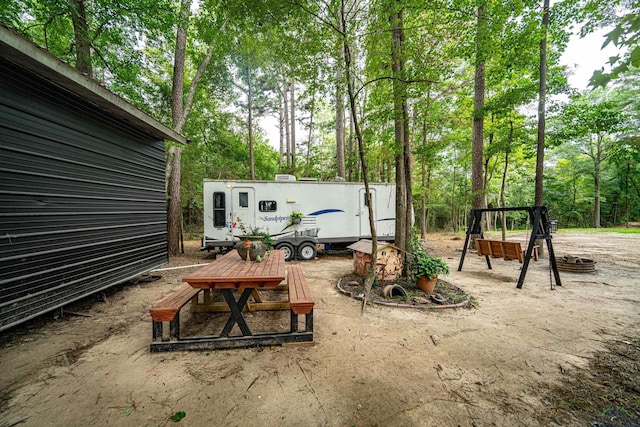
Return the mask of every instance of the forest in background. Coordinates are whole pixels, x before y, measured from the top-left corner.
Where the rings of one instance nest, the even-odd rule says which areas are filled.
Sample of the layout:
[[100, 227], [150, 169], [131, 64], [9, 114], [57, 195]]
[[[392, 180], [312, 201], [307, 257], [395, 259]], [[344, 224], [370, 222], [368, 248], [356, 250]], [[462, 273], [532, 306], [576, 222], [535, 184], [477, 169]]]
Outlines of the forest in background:
[[[192, 143], [167, 152], [181, 166], [170, 171], [181, 187], [179, 202], [186, 229], [202, 232], [202, 179], [272, 179], [277, 172], [326, 180], [363, 181], [363, 166], [371, 182], [396, 182], [400, 179], [423, 231], [464, 229], [470, 207], [480, 199], [485, 206], [526, 206], [535, 204], [537, 146], [540, 140], [540, 98], [543, 102], [542, 141], [544, 145], [543, 201], [562, 227], [612, 226], [640, 220], [640, 46], [640, 1], [569, 0], [546, 3], [542, 0], [445, 0], [441, 1], [383, 0], [249, 0], [243, 1], [177, 0], [0, 0], [0, 21], [104, 85], [144, 111], [186, 136]], [[620, 47], [622, 53], [594, 73], [591, 88], [580, 93], [567, 85], [566, 69], [558, 62], [574, 30], [585, 34], [608, 27], [607, 42]], [[279, 149], [272, 149], [258, 123], [268, 118], [279, 124]], [[508, 217], [507, 228], [524, 227], [526, 218]], [[472, 151], [481, 147], [475, 168]], [[546, 64], [541, 66], [543, 46]]]

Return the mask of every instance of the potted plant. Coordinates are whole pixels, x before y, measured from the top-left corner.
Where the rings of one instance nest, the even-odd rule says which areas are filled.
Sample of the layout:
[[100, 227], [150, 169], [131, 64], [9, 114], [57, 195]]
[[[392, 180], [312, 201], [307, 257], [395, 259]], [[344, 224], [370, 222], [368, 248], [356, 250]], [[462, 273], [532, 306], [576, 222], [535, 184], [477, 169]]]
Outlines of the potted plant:
[[300, 224], [301, 220], [304, 216], [304, 214], [300, 212], [293, 211], [290, 215], [290, 225], [295, 225]]
[[416, 248], [412, 254], [411, 269], [414, 277], [417, 281], [416, 283], [418, 287], [426, 293], [430, 294], [434, 292], [436, 283], [439, 275], [449, 275], [449, 268], [445, 261], [440, 258], [430, 256], [420, 248]]
[[265, 255], [266, 251], [271, 249], [273, 246], [273, 241], [269, 233], [262, 231], [257, 227], [246, 227], [238, 217], [238, 223], [242, 234], [238, 236], [240, 241], [234, 246], [242, 259], [246, 259], [248, 251], [250, 261], [254, 261], [260, 259]]

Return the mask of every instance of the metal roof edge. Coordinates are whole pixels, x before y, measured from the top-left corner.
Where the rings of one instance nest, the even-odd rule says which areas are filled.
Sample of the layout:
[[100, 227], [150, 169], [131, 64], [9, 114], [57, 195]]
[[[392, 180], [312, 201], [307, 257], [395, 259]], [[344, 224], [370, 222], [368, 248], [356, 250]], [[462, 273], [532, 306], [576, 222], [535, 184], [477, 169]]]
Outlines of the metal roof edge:
[[78, 71], [46, 50], [25, 39], [12, 29], [0, 22], [0, 55], [7, 60], [42, 76], [54, 84], [71, 92], [94, 104], [99, 108], [126, 121], [130, 125], [138, 128], [154, 137], [184, 144], [189, 142], [186, 138], [142, 111], [124, 99], [103, 86], [96, 80]]

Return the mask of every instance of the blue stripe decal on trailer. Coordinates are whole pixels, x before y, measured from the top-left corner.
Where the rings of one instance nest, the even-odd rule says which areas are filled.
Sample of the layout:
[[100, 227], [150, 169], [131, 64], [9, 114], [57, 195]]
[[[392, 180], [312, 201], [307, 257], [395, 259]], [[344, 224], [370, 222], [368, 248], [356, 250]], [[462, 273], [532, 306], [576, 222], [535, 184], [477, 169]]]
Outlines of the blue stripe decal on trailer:
[[325, 210], [321, 210], [308, 214], [308, 216], [314, 216], [331, 213], [335, 213], [344, 212], [343, 210], [337, 209], [323, 209]]
[[[334, 213], [344, 213], [344, 210], [336, 209], [325, 209], [317, 211], [304, 215], [309, 217], [312, 216], [317, 216], [325, 214]], [[286, 227], [281, 230], [280, 234], [284, 233], [286, 230], [291, 228], [291, 225], [287, 225]]]

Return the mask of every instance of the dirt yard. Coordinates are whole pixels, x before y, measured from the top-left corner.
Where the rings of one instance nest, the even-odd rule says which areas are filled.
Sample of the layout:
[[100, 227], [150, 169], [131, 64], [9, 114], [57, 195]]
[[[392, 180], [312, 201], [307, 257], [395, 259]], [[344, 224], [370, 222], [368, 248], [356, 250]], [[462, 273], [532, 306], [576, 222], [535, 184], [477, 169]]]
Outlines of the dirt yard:
[[[452, 268], [448, 280], [474, 297], [478, 305], [469, 309], [430, 311], [371, 306], [361, 316], [361, 303], [336, 291], [337, 279], [353, 269], [350, 256], [323, 255], [311, 262], [294, 262], [302, 267], [315, 298], [315, 345], [304, 347], [274, 347], [201, 352], [150, 353], [151, 325], [148, 308], [181, 286], [180, 278], [195, 268], [163, 271], [161, 281], [126, 285], [65, 308], [77, 314], [52, 314], [0, 334], [0, 426], [157, 426], [174, 424], [170, 416], [184, 411], [183, 426], [447, 426], [586, 425], [608, 409], [639, 411], [640, 397], [636, 397], [635, 408], [622, 408], [594, 396], [577, 413], [555, 392], [578, 378], [592, 378], [593, 364], [615, 344], [629, 349], [637, 374], [640, 327], [640, 235], [560, 233], [553, 240], [556, 256], [571, 255], [597, 260], [596, 274], [561, 273], [562, 286], [551, 291], [547, 258], [531, 265], [522, 290], [515, 289], [521, 265], [514, 261], [493, 260], [493, 270], [488, 270], [483, 258], [469, 252], [462, 272], [456, 271], [463, 241], [440, 235], [429, 238]], [[169, 267], [209, 263], [206, 253], [197, 252], [197, 242], [187, 242], [187, 255], [172, 259]], [[249, 314], [251, 323], [273, 321], [268, 312]], [[599, 379], [601, 388], [614, 387]]]

